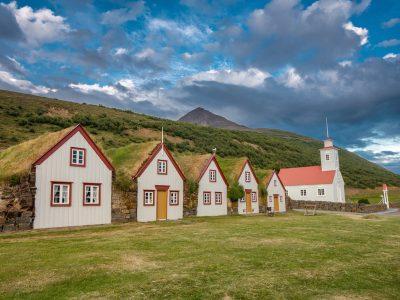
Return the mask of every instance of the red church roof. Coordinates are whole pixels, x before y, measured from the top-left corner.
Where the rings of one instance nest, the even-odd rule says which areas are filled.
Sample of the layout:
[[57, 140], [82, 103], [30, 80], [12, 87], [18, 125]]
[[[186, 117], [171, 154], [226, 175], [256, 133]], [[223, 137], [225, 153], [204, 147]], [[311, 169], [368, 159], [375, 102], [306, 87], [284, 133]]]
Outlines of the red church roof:
[[279, 176], [284, 186], [310, 185], [323, 184], [331, 184], [335, 176], [336, 172], [335, 170], [331, 171], [322, 171], [321, 166], [311, 166], [307, 167], [291, 168], [280, 169]]

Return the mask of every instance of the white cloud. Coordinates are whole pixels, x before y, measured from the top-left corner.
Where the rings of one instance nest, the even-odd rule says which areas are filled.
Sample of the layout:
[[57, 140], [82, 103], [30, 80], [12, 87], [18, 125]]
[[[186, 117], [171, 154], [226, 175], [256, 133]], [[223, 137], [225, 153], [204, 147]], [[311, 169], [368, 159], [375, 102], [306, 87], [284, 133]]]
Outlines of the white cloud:
[[348, 148], [348, 150], [353, 152], [358, 151], [364, 151], [369, 152], [374, 154], [376, 158], [375, 162], [383, 164], [387, 164], [400, 161], [400, 136], [395, 136], [388, 138], [368, 138], [360, 139], [367, 145], [364, 147], [358, 147]]
[[397, 59], [399, 55], [394, 53], [390, 53], [386, 54], [384, 57], [383, 55], [383, 59], [388, 60], [390, 60]]
[[115, 49], [115, 55], [118, 56], [123, 55], [128, 53], [128, 50], [125, 48], [119, 48]]
[[277, 78], [277, 81], [282, 84], [288, 87], [296, 89], [300, 88], [304, 86], [304, 81], [300, 74], [299, 75], [297, 71], [294, 67], [289, 67], [284, 73], [284, 74]]
[[224, 70], [211, 70], [195, 74], [189, 77], [184, 80], [184, 84], [188, 85], [193, 84], [197, 81], [213, 81], [221, 83], [228, 84], [250, 87], [256, 87], [262, 85], [265, 79], [271, 76], [271, 75], [260, 70], [255, 68], [251, 68], [242, 71]]
[[195, 41], [199, 41], [204, 39], [208, 35], [213, 31], [208, 27], [202, 30], [196, 26], [192, 25], [187, 25], [179, 24], [174, 21], [155, 18], [150, 21], [148, 26], [150, 31], [156, 32], [159, 31], [164, 31], [169, 34], [173, 35], [177, 37], [183, 38]]
[[102, 14], [102, 23], [104, 24], [108, 24], [117, 25], [122, 24], [128, 21], [132, 21], [137, 19], [137, 17], [143, 13], [145, 9], [145, 5], [144, 1], [139, 1], [131, 3], [130, 3], [128, 8], [124, 8], [111, 10], [106, 12]]
[[2, 3], [0, 5], [7, 7], [14, 15], [18, 24], [25, 36], [25, 38], [29, 44], [36, 46], [45, 43], [60, 40], [65, 36], [65, 34], [71, 31], [69, 26], [63, 17], [54, 15], [53, 11], [45, 8], [34, 11], [31, 7], [25, 6], [18, 9], [17, 4], [14, 0], [7, 5]]
[[101, 86], [97, 83], [93, 84], [82, 84], [84, 83], [72, 84], [72, 83], [68, 85], [73, 89], [78, 90], [83, 93], [88, 94], [95, 92], [103, 93], [112, 96], [117, 96], [118, 98], [118, 91], [115, 87], [108, 85]]
[[400, 18], [393, 18], [387, 21], [382, 24], [382, 27], [386, 28], [390, 28], [396, 26], [398, 24], [400, 24]]
[[28, 92], [36, 94], [47, 94], [51, 92], [57, 92], [57, 89], [52, 89], [47, 87], [34, 85], [33, 83], [27, 80], [19, 79], [16, 78], [11, 74], [5, 71], [0, 71], [0, 83], [2, 82], [9, 86], [13, 88], [15, 88], [21, 91]]
[[346, 60], [344, 61], [339, 62], [339, 65], [342, 67], [348, 67], [352, 66], [352, 61]]
[[135, 55], [136, 57], [142, 60], [154, 57], [155, 53], [155, 51], [154, 50], [150, 48], [146, 48], [139, 52]]
[[354, 26], [352, 22], [348, 22], [343, 25], [343, 28], [347, 30], [348, 31], [353, 32], [360, 37], [360, 45], [364, 45], [368, 43], [368, 30], [365, 28], [358, 27]]
[[385, 40], [381, 42], [376, 45], [378, 47], [385, 47], [383, 48], [391, 47], [395, 46], [400, 45], [400, 40], [396, 39], [392, 39], [388, 40]]

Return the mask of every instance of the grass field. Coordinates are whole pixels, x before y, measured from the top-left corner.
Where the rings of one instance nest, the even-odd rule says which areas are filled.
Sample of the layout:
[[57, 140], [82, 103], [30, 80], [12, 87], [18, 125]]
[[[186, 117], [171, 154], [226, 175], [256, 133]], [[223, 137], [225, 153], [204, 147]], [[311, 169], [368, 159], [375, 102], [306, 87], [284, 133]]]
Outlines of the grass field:
[[188, 218], [178, 222], [140, 224], [136, 223], [65, 230], [35, 231], [0, 235], [0, 298], [94, 298], [98, 297], [115, 298], [125, 297], [144, 298], [179, 298], [184, 299], [217, 298], [342, 298], [400, 298], [400, 218], [394, 217], [371, 218], [324, 215], [306, 217], [296, 213], [271, 218], [265, 216], [241, 217]]

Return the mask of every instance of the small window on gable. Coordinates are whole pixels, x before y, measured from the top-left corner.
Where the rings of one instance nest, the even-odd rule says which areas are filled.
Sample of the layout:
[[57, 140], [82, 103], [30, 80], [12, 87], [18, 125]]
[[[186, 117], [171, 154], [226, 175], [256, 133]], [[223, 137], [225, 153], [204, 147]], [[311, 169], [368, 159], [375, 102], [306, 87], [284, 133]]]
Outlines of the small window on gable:
[[203, 204], [206, 205], [210, 205], [211, 203], [211, 192], [203, 192]]
[[70, 206], [71, 204], [71, 183], [70, 183], [53, 182], [51, 188], [51, 206]]
[[252, 192], [251, 194], [251, 198], [252, 202], [257, 202], [257, 193], [256, 192]]
[[209, 170], [209, 181], [212, 182], [216, 182], [216, 170]]
[[250, 182], [251, 180], [250, 173], [251, 172], [247, 171], [245, 173], [245, 182]]
[[326, 154], [326, 160], [330, 160], [330, 155], [328, 154]]
[[177, 191], [170, 191], [170, 205], [178, 205], [179, 203], [179, 192]]
[[143, 201], [144, 206], [153, 206], [154, 204], [154, 191], [152, 190], [148, 190], [146, 191], [145, 189], [144, 194], [144, 203]]
[[215, 192], [215, 204], [217, 205], [221, 205], [222, 203], [222, 193], [220, 192]]
[[274, 180], [274, 185], [276, 188], [277, 184], [277, 180]]
[[84, 190], [84, 195], [83, 204], [86, 205], [100, 205], [101, 195], [101, 185], [99, 184], [85, 184], [85, 182], [83, 186]]
[[73, 166], [85, 167], [86, 165], [86, 149], [82, 148], [71, 147], [70, 152], [70, 165]]
[[165, 160], [158, 160], [157, 163], [157, 173], [159, 174], [163, 174], [163, 175], [167, 174], [167, 161]]

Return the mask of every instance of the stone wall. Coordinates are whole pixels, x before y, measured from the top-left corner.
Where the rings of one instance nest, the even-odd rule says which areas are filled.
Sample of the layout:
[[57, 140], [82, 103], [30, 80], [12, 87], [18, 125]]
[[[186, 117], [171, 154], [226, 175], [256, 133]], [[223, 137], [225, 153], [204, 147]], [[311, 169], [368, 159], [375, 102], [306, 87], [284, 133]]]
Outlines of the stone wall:
[[30, 183], [29, 178], [22, 178], [20, 184], [14, 186], [4, 185], [0, 186], [0, 231], [9, 231], [30, 229], [33, 227], [34, 213], [34, 198], [35, 190]]
[[346, 212], [367, 213], [371, 213], [378, 212], [386, 210], [386, 206], [382, 204], [369, 204], [347, 203], [328, 202], [322, 201], [313, 201], [295, 200], [289, 199], [289, 209], [304, 209], [306, 204], [317, 205], [316, 209], [320, 210], [337, 211]]
[[112, 198], [112, 222], [122, 222], [137, 221], [137, 189], [134, 191], [130, 191], [126, 192], [117, 190], [113, 187]]

